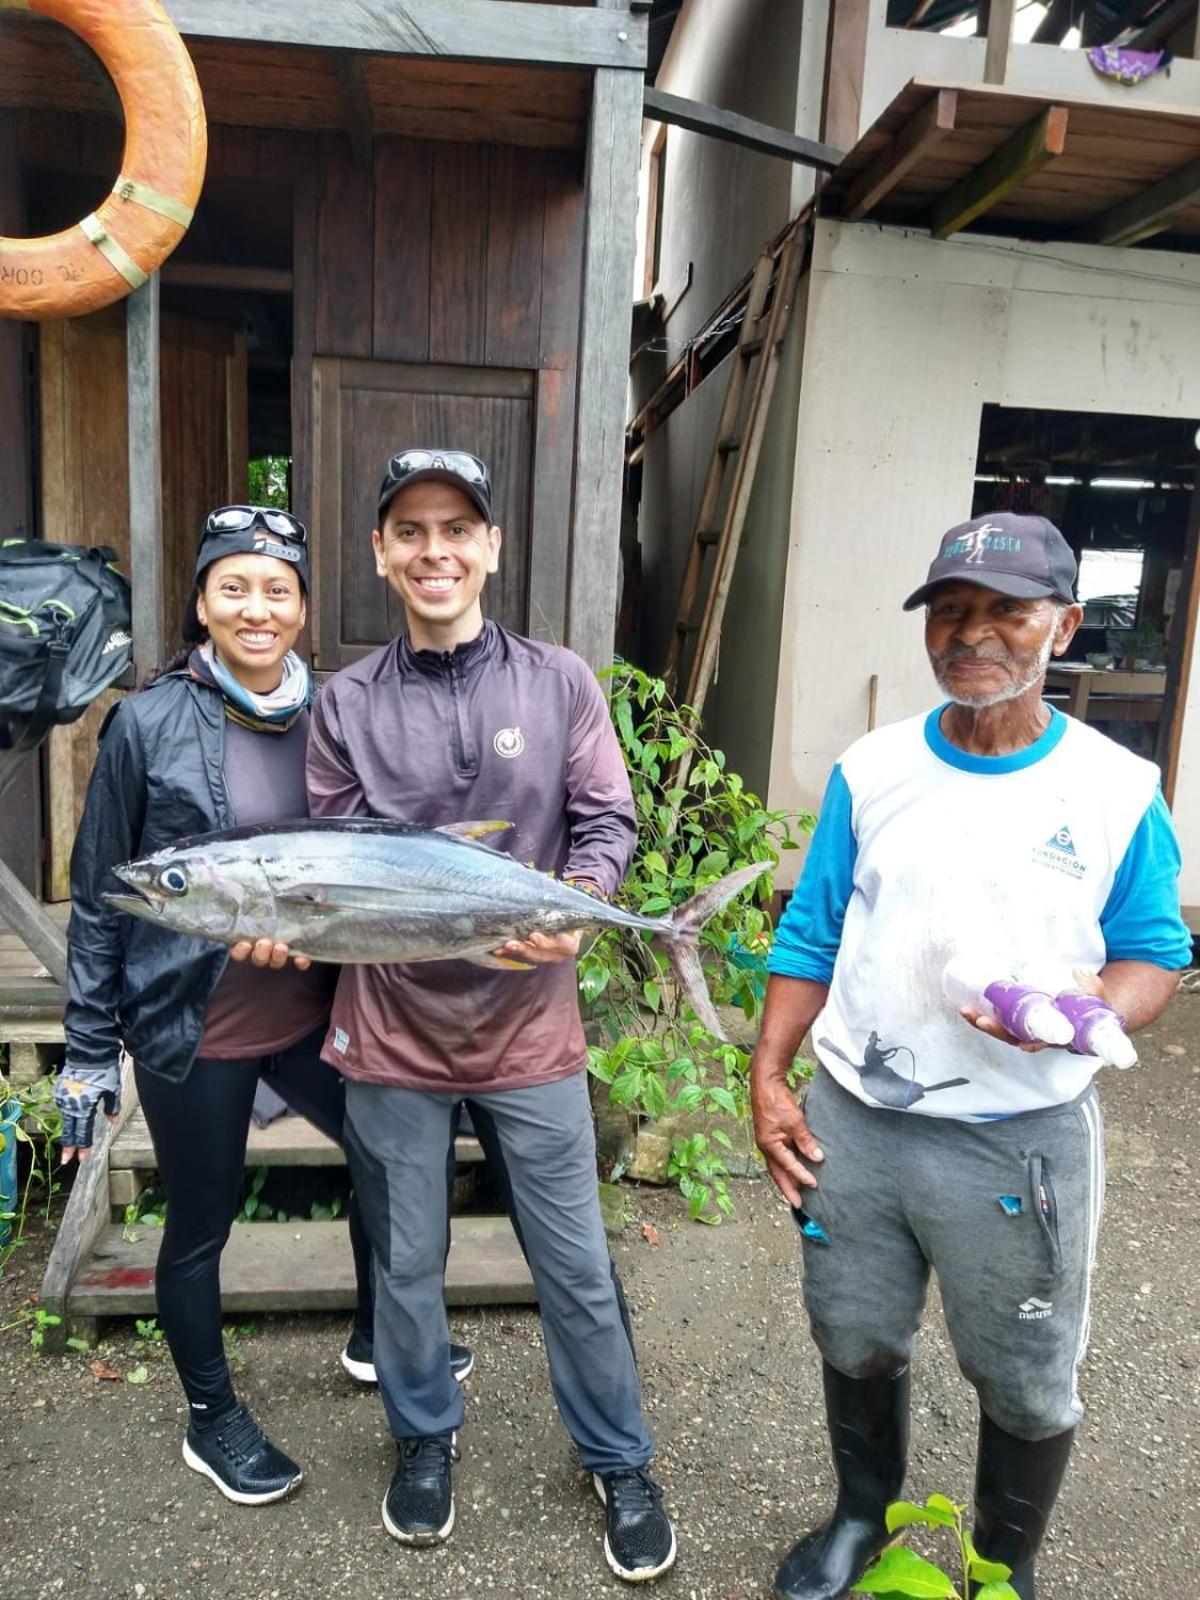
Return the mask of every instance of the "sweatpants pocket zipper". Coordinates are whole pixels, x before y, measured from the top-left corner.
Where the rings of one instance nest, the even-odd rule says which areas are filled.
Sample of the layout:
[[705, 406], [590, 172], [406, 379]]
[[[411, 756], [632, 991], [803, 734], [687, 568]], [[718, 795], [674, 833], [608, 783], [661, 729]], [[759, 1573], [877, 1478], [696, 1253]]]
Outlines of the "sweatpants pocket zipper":
[[1041, 1154], [1035, 1152], [1029, 1156], [1029, 1174], [1031, 1198], [1037, 1220], [1047, 1246], [1052, 1276], [1057, 1277], [1061, 1270], [1062, 1256], [1059, 1235], [1056, 1198], [1046, 1162]]

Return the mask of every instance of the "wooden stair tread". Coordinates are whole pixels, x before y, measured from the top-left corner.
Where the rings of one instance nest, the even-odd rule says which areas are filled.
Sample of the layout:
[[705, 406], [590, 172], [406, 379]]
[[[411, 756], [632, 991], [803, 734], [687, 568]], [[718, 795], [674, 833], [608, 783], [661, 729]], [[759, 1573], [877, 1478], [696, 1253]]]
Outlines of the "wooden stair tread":
[[[225, 1312], [328, 1310], [351, 1309], [355, 1302], [353, 1261], [345, 1222], [235, 1223], [221, 1261], [222, 1307]], [[84, 1317], [154, 1314], [154, 1270], [162, 1230], [132, 1226], [128, 1231], [115, 1223], [101, 1230], [94, 1250], [81, 1267], [66, 1299], [70, 1315]], [[469, 1216], [453, 1218], [451, 1250], [446, 1274], [446, 1300], [448, 1305], [527, 1304], [536, 1301], [532, 1280], [507, 1216]]]
[[[300, 1116], [280, 1117], [263, 1129], [251, 1122], [246, 1155], [246, 1166], [344, 1166], [345, 1158], [340, 1147]], [[139, 1105], [133, 1110], [113, 1143], [109, 1155], [109, 1166], [113, 1169], [153, 1170], [158, 1167], [144, 1112]], [[465, 1163], [483, 1161], [483, 1151], [474, 1137], [460, 1136], [456, 1144], [457, 1159]]]

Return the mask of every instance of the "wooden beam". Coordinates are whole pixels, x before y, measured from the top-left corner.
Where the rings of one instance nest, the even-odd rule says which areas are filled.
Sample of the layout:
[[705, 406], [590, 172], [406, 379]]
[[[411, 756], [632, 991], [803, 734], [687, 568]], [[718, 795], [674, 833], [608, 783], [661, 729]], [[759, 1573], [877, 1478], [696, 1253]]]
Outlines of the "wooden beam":
[[862, 96], [870, 12], [870, 0], [830, 0], [821, 127], [821, 139], [835, 148], [850, 150], [857, 142], [860, 131]]
[[205, 263], [168, 260], [159, 271], [164, 286], [186, 287], [246, 293], [269, 293], [288, 295], [293, 292], [293, 274], [290, 269], [247, 266], [234, 263]]
[[342, 96], [352, 150], [356, 164], [365, 171], [372, 171], [374, 158], [374, 132], [372, 106], [369, 90], [366, 83], [362, 58], [360, 54], [343, 53], [335, 57], [336, 69]]
[[843, 158], [843, 152], [792, 133], [729, 111], [661, 91], [647, 84], [642, 95], [646, 116], [656, 121], [677, 126], [762, 153], [828, 172], [834, 170]]
[[1200, 197], [1200, 159], [1196, 159], [1149, 188], [1111, 207], [1081, 226], [1074, 237], [1081, 242], [1125, 247], [1167, 229], [1176, 213]]
[[140, 685], [165, 655], [162, 508], [160, 369], [160, 303], [158, 274], [153, 275], [127, 298], [128, 449], [133, 655], [137, 681]]
[[165, 0], [165, 8], [183, 36], [253, 43], [290, 45], [406, 56], [550, 66], [644, 69], [647, 57], [648, 19], [623, 8], [526, 3], [518, 0], [406, 0], [254, 0]]
[[1068, 120], [1067, 107], [1050, 106], [1009, 138], [987, 159], [957, 182], [937, 200], [933, 208], [930, 226], [934, 238], [945, 238], [960, 230], [993, 207], [1007, 194], [1063, 150]]
[[585, 187], [585, 235], [579, 340], [575, 472], [568, 599], [568, 642], [595, 670], [611, 664], [619, 586], [619, 535], [624, 453], [624, 429], [636, 238], [637, 180], [643, 111], [641, 78], [631, 73], [602, 69], [596, 73], [589, 130]]
[[1150, 50], [1162, 44], [1191, 19], [1196, 9], [1196, 0], [1175, 0], [1174, 4], [1165, 5], [1151, 17], [1144, 27], [1129, 41], [1128, 49]]
[[1011, 65], [1016, 0], [990, 0], [987, 24], [987, 38], [983, 78], [984, 83], [1003, 84], [1007, 82]]
[[869, 211], [932, 149], [954, 128], [957, 109], [957, 93], [950, 89], [941, 89], [934, 94], [893, 138], [889, 144], [864, 170], [849, 188], [841, 205], [841, 214], [849, 220], [857, 220]]
[[58, 984], [66, 985], [67, 949], [64, 935], [8, 865], [0, 859], [0, 917], [25, 943]]

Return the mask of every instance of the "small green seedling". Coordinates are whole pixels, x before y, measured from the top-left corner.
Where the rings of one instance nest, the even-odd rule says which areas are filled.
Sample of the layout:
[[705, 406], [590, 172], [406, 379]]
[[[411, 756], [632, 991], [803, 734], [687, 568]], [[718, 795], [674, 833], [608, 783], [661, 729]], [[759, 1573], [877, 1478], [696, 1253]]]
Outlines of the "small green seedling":
[[887, 1548], [876, 1562], [853, 1587], [852, 1593], [878, 1596], [882, 1600], [896, 1600], [905, 1596], [928, 1600], [967, 1600], [973, 1583], [978, 1585], [971, 1600], [1020, 1600], [1008, 1580], [1012, 1570], [1002, 1563], [988, 1561], [979, 1555], [963, 1522], [964, 1505], [955, 1504], [945, 1497], [934, 1493], [920, 1506], [908, 1501], [895, 1501], [887, 1508], [886, 1519], [889, 1533], [896, 1534], [912, 1526], [949, 1529], [957, 1543], [962, 1587], [939, 1567], [921, 1557], [898, 1540]]
[[49, 1313], [40, 1308], [36, 1308], [32, 1314], [33, 1325], [30, 1330], [30, 1344], [35, 1353], [41, 1353], [45, 1340], [46, 1331], [50, 1328], [60, 1326], [63, 1319], [58, 1315]]

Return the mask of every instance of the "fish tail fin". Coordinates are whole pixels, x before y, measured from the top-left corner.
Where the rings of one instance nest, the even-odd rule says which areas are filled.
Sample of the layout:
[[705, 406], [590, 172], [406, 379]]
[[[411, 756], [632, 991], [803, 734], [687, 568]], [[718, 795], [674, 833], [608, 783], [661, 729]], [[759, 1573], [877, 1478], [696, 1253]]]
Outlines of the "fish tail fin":
[[733, 872], [708, 886], [675, 910], [671, 917], [669, 930], [664, 935], [668, 956], [681, 990], [704, 1027], [717, 1038], [724, 1041], [727, 1037], [716, 1014], [703, 972], [699, 949], [699, 934], [705, 923], [736, 895], [770, 870], [770, 863], [756, 863]]

